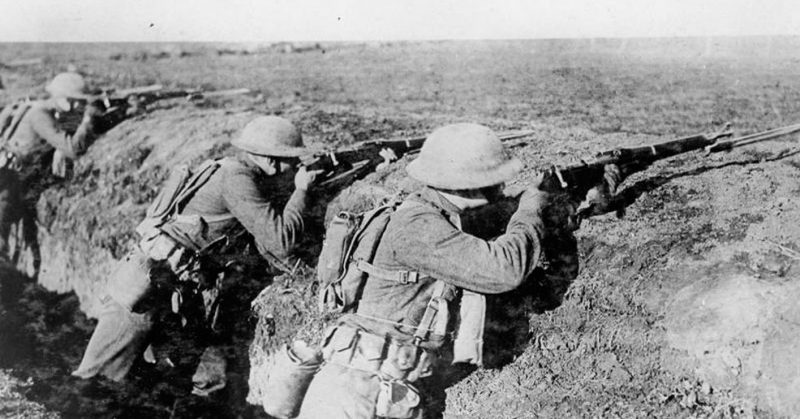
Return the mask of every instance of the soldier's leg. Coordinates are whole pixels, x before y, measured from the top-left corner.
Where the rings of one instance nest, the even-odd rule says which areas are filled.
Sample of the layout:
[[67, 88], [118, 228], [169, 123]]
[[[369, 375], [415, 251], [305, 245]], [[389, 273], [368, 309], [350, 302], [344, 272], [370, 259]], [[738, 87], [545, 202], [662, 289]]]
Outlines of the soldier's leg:
[[[97, 323], [80, 365], [73, 375], [84, 378], [92, 377], [99, 374], [116, 381], [122, 380], [138, 358], [142, 355], [148, 344], [155, 317], [154, 308], [144, 312], [135, 312], [128, 308], [135, 305], [131, 302], [137, 299], [127, 294], [141, 295], [144, 284], [149, 283], [149, 272], [147, 258], [139, 252], [133, 251], [118, 266], [111, 281], [112, 286], [102, 298], [102, 306]], [[126, 301], [131, 304], [127, 308], [120, 303]], [[110, 296], [116, 294], [116, 299]]]
[[219, 322], [220, 306], [221, 278], [218, 278], [216, 286], [210, 289], [202, 291], [205, 320], [204, 333], [197, 340], [199, 345], [205, 346], [205, 350], [201, 356], [197, 367], [192, 377], [193, 388], [192, 393], [201, 396], [208, 396], [212, 393], [225, 388], [227, 384], [227, 362], [224, 347], [231, 343], [233, 325], [229, 323], [236, 319], [227, 318], [225, 322]]
[[15, 172], [4, 168], [0, 170], [0, 257], [10, 257], [9, 240], [13, 225], [21, 218], [21, 214], [19, 210], [21, 206], [21, 196], [19, 192], [19, 179]]
[[148, 344], [148, 338], [153, 326], [152, 313], [140, 313], [130, 312], [112, 299], [107, 298], [97, 324], [88, 344], [80, 365], [71, 375], [83, 378], [89, 378], [99, 374], [116, 381], [124, 379], [136, 360], [142, 355]]
[[40, 246], [38, 240], [38, 227], [37, 204], [43, 192], [42, 187], [27, 187], [24, 191], [20, 190], [22, 197], [22, 233], [20, 236], [22, 245], [20, 249], [24, 254], [24, 266], [29, 276], [36, 278], [40, 270], [41, 262]]
[[221, 347], [217, 346], [210, 346], [206, 348], [201, 356], [200, 361], [196, 370], [192, 377], [193, 388], [192, 393], [199, 396], [208, 396], [212, 393], [222, 389], [226, 387], [227, 381], [226, 373], [227, 367], [227, 361]]

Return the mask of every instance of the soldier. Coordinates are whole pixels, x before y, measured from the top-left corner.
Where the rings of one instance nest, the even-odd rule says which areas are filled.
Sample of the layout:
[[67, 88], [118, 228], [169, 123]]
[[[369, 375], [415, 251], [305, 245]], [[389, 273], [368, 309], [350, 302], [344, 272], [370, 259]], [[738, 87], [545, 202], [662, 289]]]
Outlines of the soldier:
[[[107, 295], [102, 298], [103, 308], [81, 363], [73, 375], [87, 379], [98, 374], [117, 381], [123, 379], [148, 346], [157, 313], [170, 305], [169, 293], [158, 293], [159, 283], [172, 290], [188, 284], [203, 292], [207, 313], [212, 312], [221, 280], [220, 273], [229, 263], [228, 257], [214, 251], [198, 262], [198, 258], [213, 244], [232, 240], [241, 232], [250, 233], [260, 254], [273, 264], [284, 266], [304, 230], [303, 216], [308, 206], [308, 191], [319, 172], [298, 167], [299, 157], [307, 152], [298, 129], [288, 120], [273, 116], [263, 116], [251, 121], [231, 144], [245, 152], [238, 156], [225, 158], [214, 162], [216, 166], [176, 214], [149, 234], [145, 232], [143, 241], [126, 256], [109, 282]], [[193, 380], [195, 394], [206, 395], [225, 386], [225, 360], [219, 349], [211, 346], [204, 353]], [[283, 207], [279, 207], [268, 189], [277, 187], [276, 180], [281, 173], [291, 175], [294, 170], [294, 192]], [[173, 303], [193, 293], [185, 290], [181, 294], [171, 293]], [[212, 263], [197, 265], [209, 258]]]
[[25, 242], [36, 250], [35, 205], [43, 191], [65, 175], [64, 158], [74, 159], [83, 154], [95, 139], [94, 126], [101, 112], [95, 106], [87, 106], [80, 124], [75, 132], [71, 134], [64, 131], [57, 122], [60, 113], [70, 112], [77, 100], [89, 98], [86, 82], [81, 75], [71, 72], [57, 74], [45, 89], [51, 95], [48, 99], [18, 106], [10, 126], [5, 128], [0, 146], [0, 252], [7, 253], [7, 241], [12, 225], [21, 219], [23, 220]]
[[322, 351], [325, 362], [308, 389], [300, 414], [300, 418], [401, 418], [422, 417], [421, 397], [413, 382], [432, 374], [438, 355], [451, 334], [447, 313], [459, 301], [461, 322], [452, 351], [455, 360], [479, 363], [484, 310], [483, 294], [503, 293], [517, 288], [537, 265], [550, 222], [563, 225], [574, 224], [577, 204], [561, 211], [549, 211], [553, 196], [534, 188], [524, 193], [504, 233], [492, 241], [485, 241], [462, 231], [460, 217], [463, 211], [488, 204], [500, 196], [504, 183], [512, 179], [523, 168], [520, 161], [507, 155], [500, 140], [489, 128], [475, 124], [454, 124], [437, 129], [427, 139], [418, 158], [409, 164], [407, 171], [410, 176], [427, 186], [407, 198], [392, 215], [377, 248], [373, 262], [363, 269], [368, 275], [355, 313], [344, 315], [326, 337]]

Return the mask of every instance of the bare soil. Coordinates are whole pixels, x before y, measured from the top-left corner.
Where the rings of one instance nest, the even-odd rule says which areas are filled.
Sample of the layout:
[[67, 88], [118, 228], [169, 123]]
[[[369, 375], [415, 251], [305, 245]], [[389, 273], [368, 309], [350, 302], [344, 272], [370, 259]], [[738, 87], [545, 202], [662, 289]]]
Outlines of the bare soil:
[[[526, 185], [538, 168], [615, 147], [663, 141], [683, 135], [709, 131], [728, 121], [742, 134], [800, 121], [800, 77], [797, 73], [797, 38], [449, 42], [372, 44], [332, 44], [292, 53], [266, 47], [244, 51], [221, 45], [183, 44], [164, 54], [162, 44], [0, 45], [0, 62], [42, 56], [42, 63], [2, 70], [7, 97], [34, 92], [49, 77], [74, 62], [97, 85], [129, 86], [156, 83], [183, 87], [252, 88], [254, 95], [187, 104], [180, 100], [167, 101], [107, 132], [76, 165], [74, 180], [48, 191], [38, 205], [43, 266], [37, 286], [7, 268], [2, 273], [0, 368], [6, 369], [0, 411], [27, 417], [131, 417], [264, 416], [257, 406], [246, 405], [248, 365], [260, 366], [266, 353], [301, 329], [311, 336], [322, 327], [310, 308], [312, 270], [287, 287], [276, 283], [256, 301], [259, 314], [248, 316], [248, 304], [272, 278], [252, 274], [233, 287], [237, 337], [230, 389], [216, 400], [204, 401], [186, 397], [194, 353], [178, 344], [172, 352], [176, 367], [137, 371], [132, 381], [121, 386], [101, 380], [80, 381], [69, 378], [90, 335], [97, 296], [114, 263], [132, 244], [136, 224], [170, 167], [232, 153], [227, 142], [256, 114], [277, 113], [297, 122], [311, 144], [330, 147], [373, 138], [420, 135], [448, 122], [475, 121], [499, 130], [536, 129], [535, 136], [508, 144], [527, 166], [515, 184]], [[445, 391], [436, 391], [433, 403], [447, 418], [604, 417], [789, 417], [800, 415], [798, 272], [800, 193], [795, 137], [719, 154], [694, 153], [663, 161], [628, 179], [621, 188], [627, 214], [619, 220], [613, 213], [585, 221], [577, 236], [582, 271], [560, 297], [537, 278], [516, 292], [491, 298], [486, 340], [487, 366], [476, 370], [453, 368]], [[312, 267], [326, 213], [340, 207], [367, 206], [377, 195], [414, 188], [403, 176], [408, 156], [384, 172], [372, 174], [338, 197], [332, 191], [321, 194], [302, 253]], [[274, 314], [275, 336], [264, 335], [266, 312]], [[253, 338], [266, 352], [248, 346]]]

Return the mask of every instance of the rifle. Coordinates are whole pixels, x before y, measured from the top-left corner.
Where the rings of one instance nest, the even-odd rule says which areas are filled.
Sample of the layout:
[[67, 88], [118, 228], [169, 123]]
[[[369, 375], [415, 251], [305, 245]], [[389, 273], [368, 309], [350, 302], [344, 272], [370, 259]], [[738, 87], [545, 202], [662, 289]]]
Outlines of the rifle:
[[[554, 165], [539, 171], [544, 173], [538, 189], [549, 192], [563, 193], [558, 199], [566, 199], [576, 203], [584, 201], [588, 191], [603, 182], [606, 164], [616, 164], [625, 176], [645, 169], [654, 162], [677, 155], [702, 150], [707, 154], [731, 150], [735, 148], [781, 137], [800, 132], [800, 123], [733, 138], [727, 126], [720, 132], [693, 135], [666, 142], [629, 148], [618, 148], [602, 152], [589, 159], [583, 159], [579, 163], [564, 167]], [[496, 237], [498, 233], [503, 231], [509, 219], [517, 209], [521, 195], [526, 188], [518, 186], [507, 188], [503, 198], [492, 204], [465, 212], [462, 218], [463, 230], [485, 239]], [[561, 227], [550, 224], [552, 228], [558, 229]]]
[[[325, 179], [318, 184], [324, 187], [337, 183], [358, 178], [386, 160], [378, 154], [385, 149], [391, 149], [398, 158], [406, 154], [413, 153], [419, 150], [425, 142], [426, 136], [421, 136], [407, 139], [381, 139], [365, 141], [352, 146], [336, 150], [314, 153], [301, 159], [301, 164], [309, 170], [322, 170], [325, 175]], [[500, 141], [507, 141], [532, 135], [535, 131], [515, 131], [499, 135]]]
[[7, 62], [0, 62], [0, 68], [15, 69], [13, 68], [32, 66], [37, 65], [41, 65], [44, 61], [44, 57], [38, 57], [36, 58], [31, 58], [17, 59]]
[[539, 189], [553, 192], [564, 191], [581, 201], [587, 192], [603, 179], [605, 165], [616, 164], [625, 175], [642, 170], [656, 161], [697, 150], [704, 150], [707, 154], [724, 151], [729, 151], [737, 147], [774, 139], [795, 133], [800, 131], [800, 124], [795, 124], [729, 139], [733, 134], [726, 125], [720, 132], [693, 135], [666, 142], [629, 148], [619, 148], [599, 153], [592, 158], [584, 159], [579, 163], [562, 168], [555, 165], [545, 170]]
[[161, 84], [150, 85], [119, 90], [111, 89], [104, 89], [101, 93], [85, 99], [74, 99], [72, 111], [61, 113], [57, 122], [69, 133], [73, 133], [80, 124], [86, 107], [90, 105], [95, 106], [102, 111], [96, 131], [101, 132], [107, 131], [118, 124], [127, 117], [143, 113], [148, 105], [161, 100], [177, 98], [184, 98], [188, 101], [195, 101], [207, 98], [245, 94], [251, 91], [245, 88], [214, 91], [204, 91], [200, 89], [175, 89], [165, 90]]

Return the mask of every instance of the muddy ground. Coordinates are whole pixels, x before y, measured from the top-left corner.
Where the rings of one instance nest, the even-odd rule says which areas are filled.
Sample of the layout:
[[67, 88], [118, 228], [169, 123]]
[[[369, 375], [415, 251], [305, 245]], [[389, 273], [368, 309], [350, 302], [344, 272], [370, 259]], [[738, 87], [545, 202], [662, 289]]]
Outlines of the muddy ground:
[[[191, 44], [171, 46], [141, 44], [0, 45], [0, 62], [42, 57], [41, 62], [1, 69], [7, 97], [33, 93], [52, 75], [73, 62], [95, 85], [125, 87], [155, 83], [181, 87], [252, 88], [253, 95], [189, 103], [179, 100], [160, 102], [144, 115], [126, 121], [104, 135], [76, 165], [74, 180], [48, 191], [38, 205], [43, 264], [38, 286], [5, 267], [2, 273], [2, 385], [0, 413], [7, 416], [132, 417], [263, 416], [258, 407], [245, 404], [248, 344], [260, 319], [246, 315], [247, 302], [272, 280], [268, 275], [252, 275], [235, 289], [237, 341], [229, 354], [236, 359], [230, 389], [213, 401], [186, 397], [195, 353], [167, 348], [175, 367], [141, 368], [126, 385], [69, 378], [92, 329], [98, 294], [113, 264], [132, 244], [134, 228], [170, 167], [234, 152], [226, 144], [254, 115], [276, 112], [298, 123], [311, 144], [333, 146], [374, 138], [419, 135], [448, 122], [473, 121], [499, 130], [535, 129], [536, 135], [509, 144], [527, 167], [516, 183], [524, 186], [541, 166], [566, 163], [608, 148], [656, 142], [715, 129], [725, 121], [742, 133], [800, 122], [799, 40], [794, 38], [706, 39], [333, 44], [290, 54], [280, 49]], [[581, 271], [560, 300], [535, 277], [519, 292], [491, 298], [486, 367], [474, 371], [459, 369], [444, 394], [436, 394], [446, 418], [590, 417], [792, 417], [800, 414], [798, 268], [800, 206], [796, 139], [790, 138], [721, 154], [692, 153], [661, 162], [626, 180], [621, 192], [626, 211], [621, 220], [612, 213], [585, 221], [577, 236]], [[390, 192], [409, 188], [402, 173], [407, 157], [387, 171], [370, 175], [357, 188], [379, 187]], [[302, 255], [313, 266], [325, 205], [319, 204]], [[301, 297], [281, 300], [295, 310], [277, 320], [285, 326], [309, 320]], [[268, 343], [274, 345], [291, 335], [284, 326]]]

